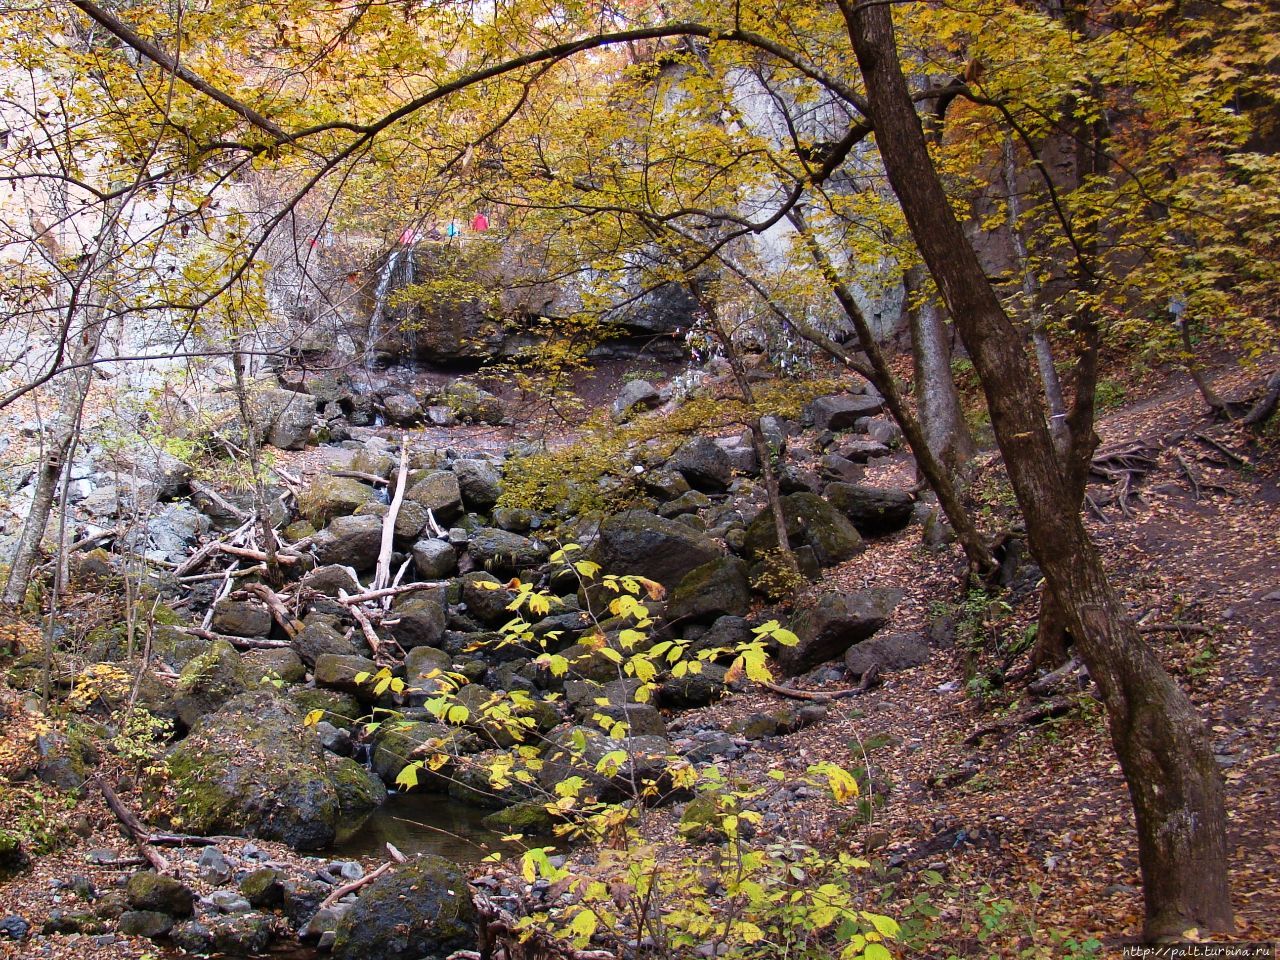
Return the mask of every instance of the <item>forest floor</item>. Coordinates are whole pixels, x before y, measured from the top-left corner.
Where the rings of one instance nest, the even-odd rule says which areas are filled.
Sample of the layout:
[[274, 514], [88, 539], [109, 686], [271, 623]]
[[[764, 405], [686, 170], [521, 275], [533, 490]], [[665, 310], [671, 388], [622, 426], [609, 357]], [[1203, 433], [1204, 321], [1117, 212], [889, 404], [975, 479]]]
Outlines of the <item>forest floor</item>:
[[[975, 729], [1014, 713], [1028, 701], [1017, 685], [1001, 686], [995, 666], [1022, 662], [1010, 652], [1035, 619], [1034, 581], [1015, 588], [1002, 604], [966, 602], [957, 550], [927, 551], [914, 526], [834, 569], [812, 590], [894, 585], [904, 592], [890, 630], [922, 630], [942, 613], [951, 613], [957, 626], [955, 644], [935, 650], [928, 665], [890, 675], [863, 696], [833, 702], [826, 721], [790, 736], [761, 741], [725, 773], [763, 783], [772, 768], [793, 776], [820, 759], [868, 769], [871, 803], [839, 808], [822, 796], [796, 797], [785, 811], [786, 839], [853, 851], [875, 862], [866, 884], [887, 891], [883, 912], [909, 919], [919, 893], [942, 911], [943, 941], [918, 947], [907, 956], [1068, 957], [1092, 955], [1078, 944], [1095, 937], [1108, 957], [1141, 931], [1142, 902], [1132, 810], [1099, 706], [1085, 695], [1070, 712], [1038, 725], [1015, 725], [970, 744]], [[1206, 718], [1226, 781], [1233, 896], [1242, 940], [1280, 940], [1280, 602], [1280, 446], [1275, 419], [1261, 438], [1208, 418], [1189, 384], [1152, 384], [1146, 396], [1099, 418], [1103, 443], [1147, 440], [1155, 461], [1123, 507], [1101, 486], [1090, 487], [1098, 506], [1089, 519], [1115, 583], [1161, 657]], [[37, 923], [58, 903], [52, 880], [92, 872], [96, 881], [108, 882], [112, 869], [84, 865], [87, 851], [106, 846], [131, 856], [97, 794], [90, 794], [64, 816], [78, 819], [81, 836], [27, 873], [0, 885], [0, 913], [19, 911]], [[97, 944], [82, 936], [71, 942], [0, 946], [0, 956], [133, 957], [163, 953], [148, 941]], [[725, 721], [795, 703], [758, 688], [679, 718], [684, 725]], [[1009, 513], [1009, 500], [991, 463], [975, 483], [993, 524]], [[1227, 398], [1240, 397], [1258, 377], [1226, 371], [1216, 385]], [[439, 443], [501, 446], [506, 437], [497, 432], [471, 438], [442, 430]], [[673, 810], [653, 811], [645, 828], [653, 837], [671, 837]], [[867, 482], [910, 479], [901, 461], [868, 471]], [[310, 450], [288, 463], [295, 469], [320, 470], [323, 451]]]

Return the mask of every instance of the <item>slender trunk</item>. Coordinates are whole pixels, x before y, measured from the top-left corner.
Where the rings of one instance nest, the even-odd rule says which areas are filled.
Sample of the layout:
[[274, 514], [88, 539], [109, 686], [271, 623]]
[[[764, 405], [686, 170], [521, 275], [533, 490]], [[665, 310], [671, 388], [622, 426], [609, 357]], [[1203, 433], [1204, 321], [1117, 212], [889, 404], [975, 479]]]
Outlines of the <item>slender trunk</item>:
[[944, 318], [934, 301], [922, 295], [923, 267], [915, 266], [904, 272], [903, 282], [907, 298], [912, 344], [915, 401], [925, 438], [931, 451], [953, 482], [958, 478], [962, 467], [975, 453], [974, 441], [964, 417], [951, 366], [951, 351]]
[[947, 471], [934, 455], [920, 423], [907, 407], [888, 363], [852, 293], [840, 278], [834, 266], [809, 228], [802, 213], [798, 209], [790, 214], [789, 218], [855, 329], [861, 346], [869, 361], [874, 375], [872, 381], [883, 397], [890, 412], [902, 430], [920, 471], [937, 496], [944, 514], [950, 522], [974, 572], [984, 575], [995, 570], [997, 566], [988, 546], [962, 503]]
[[266, 579], [272, 585], [278, 587], [285, 581], [278, 557], [275, 533], [266, 500], [266, 487], [260, 471], [260, 445], [249, 410], [249, 401], [244, 373], [245, 357], [237, 346], [232, 358], [238, 407], [246, 438], [245, 449], [252, 480], [255, 520], [261, 540], [261, 547], [266, 556]]
[[1134, 803], [1146, 903], [1146, 935], [1151, 938], [1177, 936], [1192, 928], [1231, 930], [1232, 918], [1227, 873], [1225, 813], [1220, 775], [1202, 722], [1188, 698], [1140, 638], [1105, 576], [1100, 556], [1072, 502], [1072, 480], [1060, 466], [1043, 413], [1043, 399], [1023, 346], [955, 217], [933, 164], [898, 58], [890, 8], [839, 0], [857, 57], [883, 162], [913, 235], [953, 317], [986, 392], [996, 436], [1027, 525], [1030, 545], [1055, 596], [1061, 601], [1078, 648], [1107, 708], [1112, 739]]

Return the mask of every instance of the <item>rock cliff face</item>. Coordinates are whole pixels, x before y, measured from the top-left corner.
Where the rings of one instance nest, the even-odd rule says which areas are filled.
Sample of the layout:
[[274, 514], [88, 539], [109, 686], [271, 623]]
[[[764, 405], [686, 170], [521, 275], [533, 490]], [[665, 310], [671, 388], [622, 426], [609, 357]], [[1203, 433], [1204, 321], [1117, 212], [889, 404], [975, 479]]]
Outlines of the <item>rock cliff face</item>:
[[[547, 321], [563, 324], [582, 308], [582, 290], [571, 281], [546, 281], [546, 254], [513, 238], [467, 234], [463, 241], [422, 242], [412, 250], [412, 270], [395, 270], [388, 284], [373, 284], [369, 316], [379, 316], [380, 322], [364, 331], [367, 353], [383, 364], [408, 360], [443, 368], [476, 367], [495, 359], [512, 357], [544, 339], [539, 327]], [[694, 305], [682, 289], [668, 284], [646, 292], [638, 278], [618, 284], [609, 296], [619, 305], [603, 317], [612, 330], [592, 354], [598, 358], [624, 358], [642, 355], [654, 359], [679, 359], [685, 354], [683, 335], [691, 323]], [[378, 298], [392, 302], [408, 293], [409, 302], [379, 311]]]

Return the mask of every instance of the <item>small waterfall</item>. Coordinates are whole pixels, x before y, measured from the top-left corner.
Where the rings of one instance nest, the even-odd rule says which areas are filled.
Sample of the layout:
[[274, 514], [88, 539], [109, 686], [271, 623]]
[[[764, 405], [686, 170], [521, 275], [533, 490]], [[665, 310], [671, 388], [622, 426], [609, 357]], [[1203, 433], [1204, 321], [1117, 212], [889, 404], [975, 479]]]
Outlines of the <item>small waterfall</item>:
[[414, 265], [411, 247], [404, 246], [392, 250], [382, 268], [374, 292], [374, 307], [368, 323], [364, 355], [366, 373], [372, 373], [375, 366], [377, 348], [388, 312], [387, 305], [389, 297], [395, 290], [413, 283]]

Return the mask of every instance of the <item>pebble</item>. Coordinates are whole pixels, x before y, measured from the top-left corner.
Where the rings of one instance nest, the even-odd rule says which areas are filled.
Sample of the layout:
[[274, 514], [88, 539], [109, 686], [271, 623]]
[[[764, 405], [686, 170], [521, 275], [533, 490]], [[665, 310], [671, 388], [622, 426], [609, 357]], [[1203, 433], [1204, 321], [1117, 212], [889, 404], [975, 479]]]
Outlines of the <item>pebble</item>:
[[248, 900], [234, 891], [226, 890], [215, 890], [207, 898], [220, 912], [228, 914], [249, 912], [252, 906]]
[[108, 849], [93, 849], [86, 856], [86, 861], [91, 864], [101, 865], [113, 863], [118, 859], [118, 855], [115, 851]]

